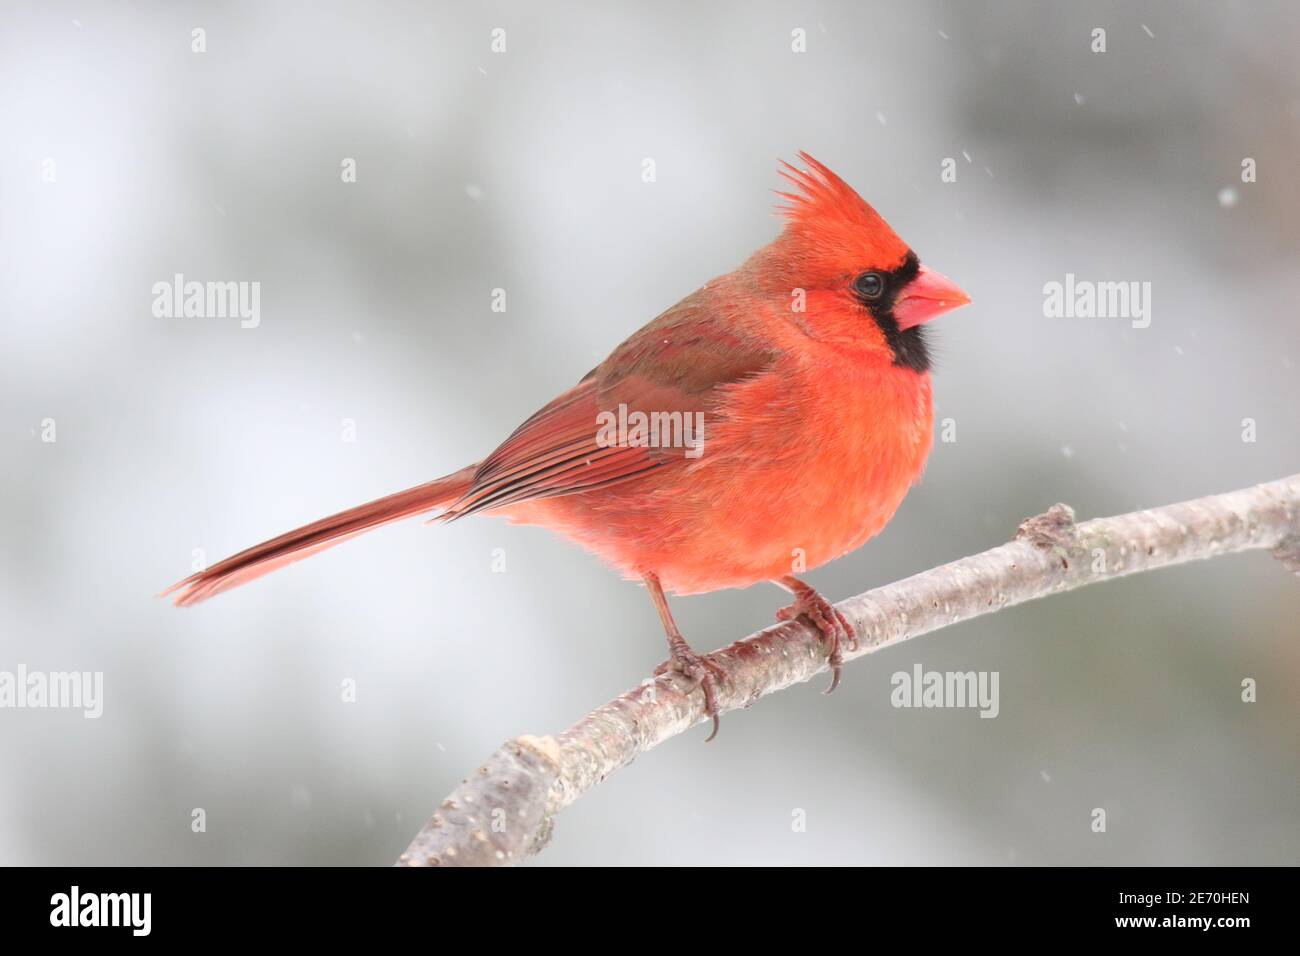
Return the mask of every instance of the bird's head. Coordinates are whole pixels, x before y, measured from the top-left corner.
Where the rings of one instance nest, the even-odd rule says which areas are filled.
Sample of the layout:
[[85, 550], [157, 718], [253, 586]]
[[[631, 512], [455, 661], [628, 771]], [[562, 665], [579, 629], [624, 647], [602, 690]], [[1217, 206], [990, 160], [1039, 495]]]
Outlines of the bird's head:
[[810, 335], [846, 346], [920, 372], [928, 371], [930, 361], [921, 326], [942, 314], [970, 302], [969, 296], [948, 277], [925, 266], [881, 216], [835, 173], [803, 151], [798, 155], [806, 170], [784, 163], [780, 172], [797, 190], [778, 193], [786, 202], [779, 209], [787, 224], [779, 237], [754, 258], [750, 274], [761, 275], [765, 284], [789, 297], [792, 319], [801, 324]]

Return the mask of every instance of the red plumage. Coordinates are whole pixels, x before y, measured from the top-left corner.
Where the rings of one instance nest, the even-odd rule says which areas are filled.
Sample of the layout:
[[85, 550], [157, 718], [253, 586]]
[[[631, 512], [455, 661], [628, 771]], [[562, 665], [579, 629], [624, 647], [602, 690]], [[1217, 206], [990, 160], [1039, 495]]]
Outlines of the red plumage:
[[[822, 599], [791, 576], [795, 567], [813, 568], [860, 546], [886, 524], [922, 471], [932, 442], [931, 383], [920, 324], [969, 300], [950, 280], [923, 267], [885, 221], [838, 176], [803, 152], [804, 171], [787, 165], [781, 173], [798, 191], [783, 194], [785, 229], [734, 272], [714, 279], [633, 334], [581, 382], [534, 414], [482, 462], [436, 481], [360, 506], [258, 545], [172, 586], [178, 605], [192, 604], [381, 524], [439, 509], [445, 521], [488, 511], [517, 522], [547, 526], [593, 551], [628, 577], [645, 580], [657, 599], [677, 666], [702, 681], [712, 712], [715, 674], [680, 641], [659, 589], [687, 594], [774, 580], [797, 594], [792, 613], [807, 613], [826, 634], [838, 680], [839, 641], [853, 636]], [[700, 448], [610, 443], [598, 426], [621, 408], [704, 424]]]

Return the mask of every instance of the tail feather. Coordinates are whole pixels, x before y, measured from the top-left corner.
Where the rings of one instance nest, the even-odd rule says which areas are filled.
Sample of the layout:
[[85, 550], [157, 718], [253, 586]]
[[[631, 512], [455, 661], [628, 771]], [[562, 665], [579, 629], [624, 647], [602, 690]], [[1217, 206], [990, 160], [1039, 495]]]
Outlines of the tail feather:
[[183, 580], [166, 589], [160, 597], [177, 592], [175, 606], [190, 606], [379, 526], [450, 505], [469, 488], [477, 465], [472, 465], [453, 474], [322, 519], [247, 549]]

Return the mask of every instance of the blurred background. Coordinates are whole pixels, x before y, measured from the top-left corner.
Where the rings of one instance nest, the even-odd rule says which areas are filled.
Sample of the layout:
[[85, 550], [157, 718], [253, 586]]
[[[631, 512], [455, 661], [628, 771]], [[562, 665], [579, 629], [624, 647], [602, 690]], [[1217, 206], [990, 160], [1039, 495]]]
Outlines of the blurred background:
[[[646, 676], [664, 655], [662, 633], [647, 595], [550, 533], [484, 518], [443, 527], [397, 524], [186, 612], [153, 595], [191, 570], [278, 532], [473, 462], [636, 328], [773, 237], [777, 161], [806, 148], [860, 190], [924, 258], [970, 291], [975, 304], [937, 322], [936, 417], [953, 419], [956, 441], [936, 444], [926, 476], [879, 539], [808, 578], [835, 600], [1005, 541], [1022, 518], [1064, 500], [1090, 518], [1232, 489], [1300, 471], [1299, 183], [1300, 13], [1289, 3], [641, 3], [7, 3], [0, 18], [0, 669], [103, 671], [104, 713], [0, 709], [0, 862], [11, 864], [390, 864], [445, 794], [508, 736], [556, 732]], [[707, 748], [703, 726], [645, 756], [565, 812], [541, 864], [1294, 864], [1300, 861], [1300, 587], [1268, 555], [1255, 553], [1109, 583], [982, 618], [852, 663], [836, 696], [802, 685], [729, 717]], [[920, 662], [928, 670], [998, 670], [1001, 714], [892, 708], [889, 677]], [[696, 648], [712, 650], [771, 622], [784, 594], [767, 586], [676, 600], [676, 618]], [[1152, 283], [1151, 323], [1044, 317], [1043, 285], [1066, 277]], [[192, 280], [261, 282], [261, 320], [154, 317], [152, 285], [179, 273]], [[1258, 680], [1258, 703], [1240, 701], [1245, 677]], [[1091, 832], [1094, 807], [1107, 809], [1107, 833]]]

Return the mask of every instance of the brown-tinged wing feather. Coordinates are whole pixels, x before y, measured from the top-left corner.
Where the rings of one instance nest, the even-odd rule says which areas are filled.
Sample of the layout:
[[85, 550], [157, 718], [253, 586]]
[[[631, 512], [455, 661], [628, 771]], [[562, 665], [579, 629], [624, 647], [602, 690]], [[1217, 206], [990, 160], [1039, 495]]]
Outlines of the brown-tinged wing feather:
[[618, 415], [622, 405], [630, 412], [682, 414], [713, 412], [725, 386], [761, 373], [773, 364], [774, 353], [698, 305], [704, 289], [638, 331], [572, 389], [534, 414], [481, 463], [467, 492], [440, 517], [448, 520], [526, 500], [583, 492], [640, 477], [658, 468], [680, 467], [688, 461], [685, 448], [611, 444], [600, 440], [600, 414]]

